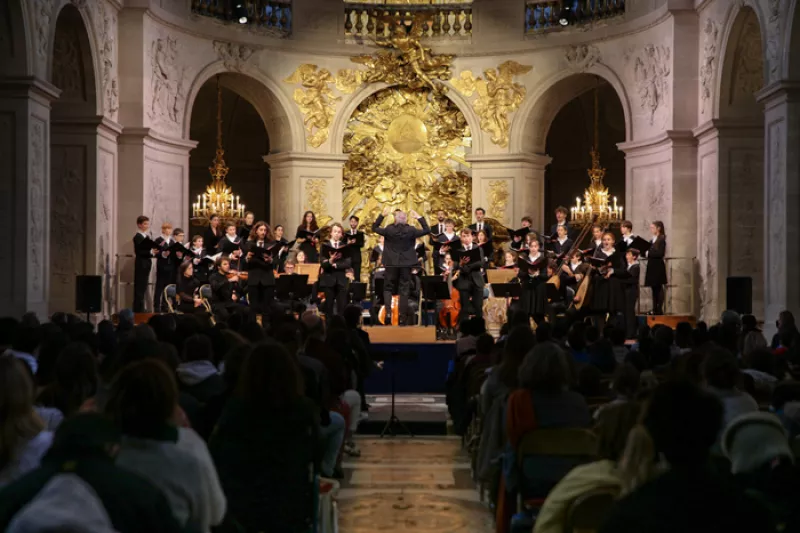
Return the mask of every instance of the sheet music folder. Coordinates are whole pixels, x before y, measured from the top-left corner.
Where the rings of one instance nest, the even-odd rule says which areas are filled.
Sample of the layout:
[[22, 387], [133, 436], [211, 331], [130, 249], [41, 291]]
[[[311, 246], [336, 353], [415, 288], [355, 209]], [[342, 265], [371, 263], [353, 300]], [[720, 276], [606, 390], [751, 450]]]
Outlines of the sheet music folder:
[[518, 283], [494, 283], [490, 285], [493, 296], [497, 298], [511, 298], [520, 297], [522, 293], [522, 286]]

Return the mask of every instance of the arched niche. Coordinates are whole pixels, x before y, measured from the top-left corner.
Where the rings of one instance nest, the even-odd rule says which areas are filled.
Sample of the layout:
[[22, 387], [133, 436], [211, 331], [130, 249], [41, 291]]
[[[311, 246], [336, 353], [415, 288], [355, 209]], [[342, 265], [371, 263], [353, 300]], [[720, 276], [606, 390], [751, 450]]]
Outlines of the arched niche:
[[598, 77], [609, 84], [615, 91], [622, 106], [625, 126], [625, 141], [633, 138], [631, 107], [625, 87], [613, 71], [599, 62], [580, 74], [567, 70], [563, 70], [547, 78], [531, 90], [519, 111], [515, 114], [511, 128], [511, 153], [534, 153], [539, 154], [544, 153], [548, 131], [555, 117], [565, 104], [582, 94], [596, 87], [598, 83]]
[[800, 79], [800, 0], [790, 0], [787, 21], [787, 38], [785, 42], [784, 55], [782, 59], [783, 66], [783, 70], [786, 74], [786, 78], [796, 80]]
[[[269, 220], [270, 190], [269, 167], [263, 162], [263, 156], [269, 153], [273, 139], [268, 133], [264, 116], [251, 104], [251, 100], [239, 92], [242, 80], [236, 80], [234, 74], [220, 74], [219, 79], [222, 102], [222, 137], [225, 161], [230, 170], [226, 182], [246, 206], [247, 211], [253, 211], [257, 220]], [[203, 194], [211, 180], [209, 169], [216, 154], [217, 140], [217, 77], [208, 80], [198, 92], [190, 111], [191, 119], [190, 138], [198, 143], [191, 153], [189, 163], [189, 202], [197, 202], [197, 196]], [[201, 233], [200, 228], [193, 227], [189, 234]]]
[[8, 0], [0, 3], [0, 55], [3, 59], [0, 63], [0, 77], [7, 76], [25, 76], [30, 75], [32, 68], [32, 58], [33, 48], [31, 44], [31, 36], [28, 23], [28, 13], [22, 4], [20, 0]]
[[[305, 150], [305, 140], [302, 120], [293, 104], [271, 79], [266, 76], [259, 70], [252, 68], [246, 68], [241, 72], [230, 72], [220, 62], [206, 68], [195, 78], [189, 93], [186, 109], [192, 110], [198, 93], [202, 86], [219, 74], [222, 75], [223, 86], [244, 98], [255, 108], [262, 120], [271, 141], [270, 149], [271, 153], [288, 152], [301, 152]], [[190, 134], [192, 112], [187, 112], [184, 117], [183, 138], [189, 138]]]
[[[59, 98], [51, 104], [50, 147], [49, 236], [49, 312], [75, 312], [75, 276], [99, 273], [104, 270], [98, 259], [99, 249], [109, 248], [107, 240], [99, 243], [99, 233], [109, 234], [112, 223], [109, 202], [98, 189], [98, 164], [108, 165], [98, 146], [98, 127], [102, 113], [97, 88], [98, 77], [96, 73], [89, 27], [80, 11], [73, 5], [67, 4], [59, 11], [54, 26], [49, 69], [52, 84], [60, 91]], [[113, 180], [113, 169], [104, 168], [105, 181]], [[100, 189], [109, 190], [113, 183], [107, 183]]]

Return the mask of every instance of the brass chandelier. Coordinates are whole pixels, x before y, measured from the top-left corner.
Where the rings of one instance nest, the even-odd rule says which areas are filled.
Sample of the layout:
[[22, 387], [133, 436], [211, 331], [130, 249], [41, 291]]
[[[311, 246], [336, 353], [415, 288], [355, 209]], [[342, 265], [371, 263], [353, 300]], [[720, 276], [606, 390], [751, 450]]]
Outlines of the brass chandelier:
[[195, 225], [207, 225], [211, 217], [215, 215], [221, 218], [223, 222], [239, 223], [244, 216], [245, 205], [240, 202], [240, 197], [233, 194], [232, 189], [227, 185], [226, 180], [229, 169], [224, 160], [224, 150], [222, 140], [222, 94], [218, 75], [217, 77], [217, 142], [216, 155], [209, 170], [212, 180], [205, 193], [197, 196], [197, 202], [193, 204], [192, 209], [193, 217], [191, 222]]
[[612, 197], [613, 205], [609, 200], [609, 192], [603, 181], [606, 171], [600, 164], [599, 139], [599, 119], [598, 88], [594, 89], [594, 143], [591, 151], [592, 167], [586, 171], [590, 179], [590, 185], [584, 192], [583, 205], [580, 197], [576, 197], [576, 204], [571, 209], [570, 223], [576, 226], [583, 226], [594, 223], [607, 227], [620, 223], [623, 219], [623, 206], [619, 204], [616, 196]]

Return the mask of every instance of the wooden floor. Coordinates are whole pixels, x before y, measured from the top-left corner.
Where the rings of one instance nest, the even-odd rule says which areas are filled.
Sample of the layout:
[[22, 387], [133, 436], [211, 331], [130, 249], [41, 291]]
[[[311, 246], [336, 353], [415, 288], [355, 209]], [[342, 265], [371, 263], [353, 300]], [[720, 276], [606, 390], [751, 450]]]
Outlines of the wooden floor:
[[694, 328], [696, 324], [696, 318], [691, 315], [661, 315], [653, 316], [647, 315], [647, 323], [651, 328], [656, 325], [664, 325], [673, 329], [681, 322], [689, 322], [692, 326]]
[[384, 344], [416, 344], [445, 343], [451, 343], [454, 341], [436, 341], [436, 327], [400, 326], [375, 326], [373, 327], [364, 327], [364, 330], [369, 333], [371, 343]]

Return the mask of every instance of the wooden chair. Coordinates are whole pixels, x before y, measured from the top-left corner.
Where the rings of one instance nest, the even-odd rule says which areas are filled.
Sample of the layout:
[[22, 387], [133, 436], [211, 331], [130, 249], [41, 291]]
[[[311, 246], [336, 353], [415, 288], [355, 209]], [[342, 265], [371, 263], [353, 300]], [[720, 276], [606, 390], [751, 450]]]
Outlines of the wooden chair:
[[209, 314], [210, 315], [212, 324], [216, 323], [212, 308], [211, 303], [213, 296], [212, 290], [210, 284], [205, 284], [200, 287], [199, 292], [204, 307]]
[[[597, 447], [596, 436], [589, 429], [575, 428], [564, 428], [562, 429], [541, 429], [528, 432], [523, 438], [516, 451], [517, 466], [522, 470], [525, 459], [530, 456], [544, 456], [568, 458], [573, 458], [580, 462], [588, 462], [594, 459]], [[518, 510], [540, 508], [544, 502], [545, 497], [524, 498], [520, 495], [518, 503]]]
[[599, 529], [619, 495], [618, 487], [605, 487], [590, 491], [576, 498], [569, 507], [565, 524], [564, 533], [594, 533]]
[[164, 288], [162, 298], [166, 301], [169, 313], [177, 313], [177, 290], [175, 284], [169, 284]]

